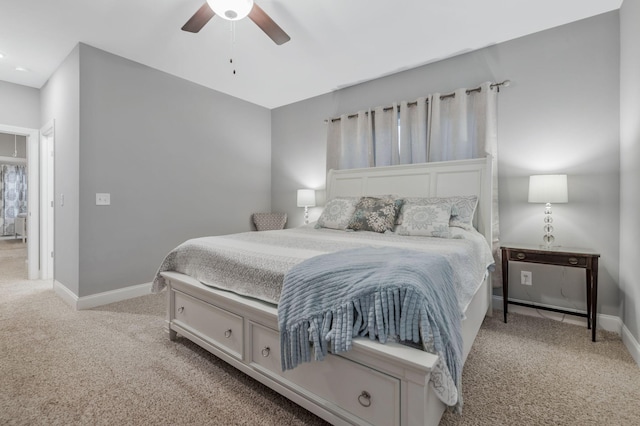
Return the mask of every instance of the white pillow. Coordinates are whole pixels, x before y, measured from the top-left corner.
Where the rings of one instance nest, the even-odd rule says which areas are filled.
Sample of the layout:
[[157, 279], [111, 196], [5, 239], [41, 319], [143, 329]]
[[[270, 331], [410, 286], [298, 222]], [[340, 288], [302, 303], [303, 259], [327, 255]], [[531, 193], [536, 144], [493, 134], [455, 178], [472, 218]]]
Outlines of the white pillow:
[[398, 217], [397, 224], [402, 225], [404, 208], [413, 205], [438, 204], [441, 203], [451, 205], [451, 216], [449, 226], [458, 227], [467, 230], [474, 229], [473, 224], [473, 220], [478, 201], [477, 195], [470, 195], [468, 196], [434, 197], [408, 197], [404, 199], [403, 209]]
[[450, 209], [452, 208], [452, 204], [450, 198], [434, 197], [407, 197], [403, 199], [403, 204], [397, 219], [396, 224], [398, 225], [402, 224], [403, 220], [404, 211], [409, 207], [413, 205], [433, 205], [442, 204], [446, 205]]
[[451, 205], [443, 202], [436, 203], [410, 204], [403, 206], [403, 213], [402, 224], [397, 226], [395, 231], [398, 235], [419, 236], [424, 236], [446, 238], [450, 238], [449, 226], [449, 222], [451, 215]]
[[448, 197], [448, 198], [452, 204], [452, 216], [449, 224], [450, 226], [459, 227], [468, 230], [474, 229], [473, 224], [473, 220], [478, 201], [478, 197], [474, 194], [469, 196], [458, 196]]
[[342, 230], [346, 229], [358, 203], [361, 197], [336, 197], [326, 203], [325, 207], [314, 228], [326, 228]]

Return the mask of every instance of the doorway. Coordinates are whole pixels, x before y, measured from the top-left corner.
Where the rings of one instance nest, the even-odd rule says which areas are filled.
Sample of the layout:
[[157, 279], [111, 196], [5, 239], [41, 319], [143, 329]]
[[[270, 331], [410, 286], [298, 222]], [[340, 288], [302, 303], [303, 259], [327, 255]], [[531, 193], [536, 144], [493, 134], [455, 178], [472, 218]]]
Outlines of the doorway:
[[[52, 215], [53, 205], [51, 205], [51, 211], [45, 210], [41, 212], [40, 205], [49, 195], [48, 191], [41, 191], [41, 189], [51, 185], [51, 197], [53, 193], [53, 157], [51, 162], [46, 162], [49, 167], [42, 171], [40, 159], [42, 150], [40, 139], [40, 130], [0, 124], [0, 132], [22, 136], [26, 136], [27, 166], [28, 171], [27, 178], [27, 215], [26, 219], [27, 265], [28, 279], [53, 279], [53, 258], [50, 262], [42, 256], [43, 248], [41, 242], [43, 234], [47, 236], [51, 234], [51, 238], [45, 238], [46, 248], [53, 247], [53, 220]], [[54, 142], [53, 121], [42, 129], [49, 130], [50, 140], [47, 144], [53, 147]], [[51, 265], [51, 270], [45, 271], [48, 275], [42, 275], [42, 264], [47, 260], [46, 266]], [[41, 194], [47, 192], [46, 197]]]

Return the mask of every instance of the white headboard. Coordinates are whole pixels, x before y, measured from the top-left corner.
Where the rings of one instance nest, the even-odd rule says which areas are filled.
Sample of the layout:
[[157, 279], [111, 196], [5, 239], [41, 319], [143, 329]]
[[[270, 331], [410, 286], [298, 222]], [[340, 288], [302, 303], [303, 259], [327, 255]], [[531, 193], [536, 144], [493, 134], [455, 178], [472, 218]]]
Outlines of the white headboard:
[[488, 155], [486, 158], [467, 160], [438, 162], [359, 169], [337, 170], [330, 170], [327, 177], [327, 200], [340, 196], [348, 196], [381, 195], [390, 194], [407, 197], [443, 197], [457, 195], [477, 195], [479, 200], [474, 223], [479, 232], [483, 234], [491, 245], [492, 207], [492, 158]]

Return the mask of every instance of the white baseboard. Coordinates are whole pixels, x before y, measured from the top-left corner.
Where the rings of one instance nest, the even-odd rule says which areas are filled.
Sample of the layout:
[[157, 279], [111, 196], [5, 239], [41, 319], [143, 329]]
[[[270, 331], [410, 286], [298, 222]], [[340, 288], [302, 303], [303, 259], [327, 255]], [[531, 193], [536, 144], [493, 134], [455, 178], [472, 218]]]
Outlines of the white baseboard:
[[[582, 325], [586, 326], [587, 322], [586, 318], [580, 317], [544, 310], [539, 310], [530, 307], [515, 305], [509, 305], [509, 312], [517, 313], [525, 315], [547, 318], [577, 325]], [[613, 332], [622, 336], [623, 323], [619, 317], [605, 314], [598, 314], [597, 319], [597, 327], [607, 331]], [[503, 311], [503, 300], [502, 296], [493, 295], [492, 298], [494, 309]], [[572, 309], [544, 304], [538, 304], [542, 307], [545, 307], [570, 311], [581, 312]], [[526, 301], [509, 298], [517, 302], [530, 303]]]
[[623, 324], [622, 331], [622, 340], [623, 342], [638, 365], [640, 366], [640, 344], [634, 337], [628, 328]]
[[146, 283], [127, 287], [83, 297], [79, 297], [58, 281], [54, 281], [54, 289], [55, 293], [74, 309], [79, 310], [89, 309], [141, 296], [150, 294], [152, 283]]
[[66, 303], [73, 308], [77, 309], [78, 296], [57, 280], [54, 280], [53, 287], [55, 293], [59, 297]]

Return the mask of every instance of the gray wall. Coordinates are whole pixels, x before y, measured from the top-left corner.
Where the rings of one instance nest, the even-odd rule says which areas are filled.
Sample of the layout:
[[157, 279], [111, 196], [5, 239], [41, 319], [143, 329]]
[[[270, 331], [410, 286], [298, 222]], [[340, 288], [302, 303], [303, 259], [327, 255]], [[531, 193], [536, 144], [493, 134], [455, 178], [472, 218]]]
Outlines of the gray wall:
[[[79, 236], [80, 240], [79, 279], [79, 297], [151, 281], [164, 256], [175, 246], [189, 238], [250, 230], [250, 216], [253, 211], [270, 211], [270, 131], [271, 114], [269, 110], [166, 74], [162, 72], [88, 46], [80, 44]], [[111, 206], [95, 206], [95, 195], [98, 191], [111, 193]]]
[[13, 157], [14, 150], [18, 152], [16, 158], [26, 159], [26, 136], [16, 136], [12, 134], [0, 133], [0, 156]]
[[[601, 252], [599, 309], [601, 313], [620, 316], [620, 298], [618, 288], [619, 236], [619, 19], [616, 11], [441, 61], [272, 110], [272, 208], [290, 214], [290, 226], [302, 223], [302, 209], [295, 207], [295, 190], [303, 187], [316, 188], [324, 185], [326, 137], [324, 119], [370, 107], [389, 104], [393, 101], [409, 100], [434, 92], [447, 92], [460, 87], [473, 87], [484, 81], [512, 80], [512, 86], [502, 90], [499, 96], [499, 174], [502, 241], [541, 244], [543, 207], [527, 203], [528, 175], [543, 173], [568, 173], [570, 204], [557, 205], [554, 211], [557, 243], [564, 246], [589, 247]], [[519, 284], [520, 266], [514, 263], [511, 269], [511, 297], [565, 307], [587, 310], [583, 270], [527, 265], [525, 269], [533, 271], [533, 286], [524, 288]], [[321, 209], [317, 208], [310, 214], [313, 220]]]
[[636, 267], [636, 263], [640, 257], [640, 226], [638, 222], [638, 213], [640, 209], [640, 194], [638, 190], [640, 183], [640, 121], [640, 48], [640, 25], [640, 2], [625, 0], [620, 10], [621, 65], [620, 69], [621, 125], [621, 167], [620, 180], [621, 192], [620, 223], [621, 227], [620, 238], [620, 283], [623, 294], [623, 321], [637, 342], [640, 341], [640, 286]]
[[40, 129], [40, 91], [37, 89], [2, 81], [0, 81], [0, 124], [8, 125], [33, 129]]
[[80, 69], [80, 53], [77, 45], [41, 89], [41, 117], [43, 126], [55, 118], [55, 172], [54, 181], [56, 198], [54, 220], [55, 255], [54, 262], [54, 278], [75, 294], [79, 295], [79, 219], [79, 167], [80, 91], [79, 75]]

